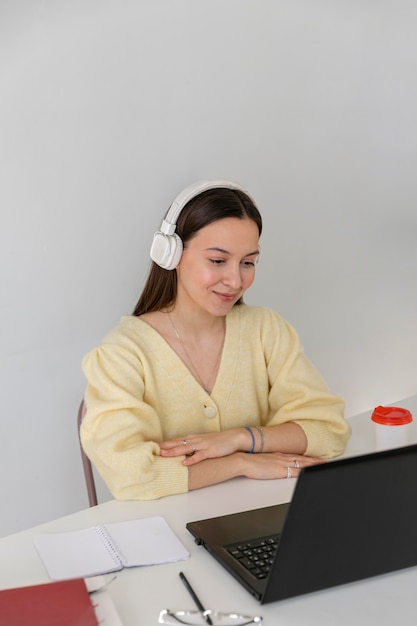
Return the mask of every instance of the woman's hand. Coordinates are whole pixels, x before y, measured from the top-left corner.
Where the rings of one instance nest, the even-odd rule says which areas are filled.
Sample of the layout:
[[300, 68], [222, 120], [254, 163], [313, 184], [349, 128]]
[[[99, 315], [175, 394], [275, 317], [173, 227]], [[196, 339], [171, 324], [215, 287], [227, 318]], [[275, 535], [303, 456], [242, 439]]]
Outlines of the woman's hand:
[[186, 456], [183, 465], [192, 466], [206, 459], [212, 459], [224, 457], [239, 452], [248, 452], [253, 448], [255, 453], [248, 456], [255, 456], [261, 448], [266, 454], [282, 450], [282, 454], [288, 453], [296, 458], [308, 458], [303, 456], [308, 444], [305, 433], [297, 423], [287, 422], [286, 423], [262, 428], [256, 427], [245, 427], [235, 428], [216, 433], [190, 434], [160, 443], [160, 454], [164, 457], [171, 457]]
[[241, 460], [243, 467], [243, 475], [249, 478], [261, 480], [270, 479], [298, 477], [301, 469], [308, 466], [319, 464], [326, 462], [325, 460], [320, 458], [301, 455], [288, 453], [271, 452], [262, 454], [242, 455]]
[[235, 453], [241, 469], [240, 474], [252, 479], [270, 479], [294, 477], [298, 476], [301, 468], [325, 462], [323, 459], [292, 453], [271, 452], [260, 454], [246, 454], [251, 446], [251, 439], [249, 433], [243, 428], [238, 428], [216, 433], [210, 433], [198, 435], [194, 434], [187, 435], [183, 438], [178, 438], [160, 443], [160, 456], [167, 457], [187, 456], [183, 461], [184, 466], [190, 467], [199, 463], [203, 460], [229, 456]]
[[182, 463], [188, 467], [206, 459], [227, 456], [241, 450], [249, 450], [251, 446], [250, 435], [244, 428], [240, 429], [232, 429], [218, 433], [194, 434], [187, 435], [182, 438], [178, 438], [163, 442], [160, 445], [161, 456], [166, 457], [174, 457], [186, 455], [186, 459]]

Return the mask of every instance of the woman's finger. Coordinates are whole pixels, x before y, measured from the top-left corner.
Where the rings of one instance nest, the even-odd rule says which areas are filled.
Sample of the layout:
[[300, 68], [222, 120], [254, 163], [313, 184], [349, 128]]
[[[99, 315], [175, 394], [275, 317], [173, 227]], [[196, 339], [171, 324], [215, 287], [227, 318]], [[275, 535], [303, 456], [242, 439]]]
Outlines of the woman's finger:
[[301, 469], [301, 468], [325, 462], [325, 460], [320, 458], [315, 457], [303, 456], [293, 456], [290, 463], [287, 464], [292, 468], [297, 469]]
[[175, 456], [191, 454], [195, 451], [195, 444], [191, 441], [185, 438], [180, 440], [173, 440], [160, 443], [160, 449], [163, 456]]

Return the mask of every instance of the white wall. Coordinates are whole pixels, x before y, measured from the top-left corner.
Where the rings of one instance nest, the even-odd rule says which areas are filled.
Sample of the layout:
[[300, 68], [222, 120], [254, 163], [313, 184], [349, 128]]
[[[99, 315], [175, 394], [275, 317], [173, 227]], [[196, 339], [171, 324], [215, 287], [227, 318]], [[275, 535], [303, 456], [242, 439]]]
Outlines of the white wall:
[[87, 506], [74, 418], [84, 385], [79, 360], [135, 303], [147, 270], [150, 239], [171, 199], [185, 185], [199, 178], [219, 176], [241, 181], [256, 198], [266, 221], [258, 279], [246, 301], [274, 306], [299, 330], [308, 356], [317, 364], [333, 390], [345, 397], [349, 415], [417, 393], [417, 188], [417, 39], [415, 35], [417, 4], [409, 0], [112, 0], [0, 0], [0, 159], [1, 409], [0, 466], [2, 507], [0, 534], [7, 534]]

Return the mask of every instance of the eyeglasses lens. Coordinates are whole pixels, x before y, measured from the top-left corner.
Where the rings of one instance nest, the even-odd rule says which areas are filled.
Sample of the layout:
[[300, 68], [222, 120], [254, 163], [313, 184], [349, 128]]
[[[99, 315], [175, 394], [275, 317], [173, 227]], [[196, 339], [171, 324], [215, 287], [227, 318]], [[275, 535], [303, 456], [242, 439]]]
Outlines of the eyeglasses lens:
[[262, 618], [258, 616], [249, 616], [237, 614], [229, 614], [225, 613], [208, 611], [204, 612], [190, 611], [169, 611], [163, 610], [160, 615], [159, 622], [171, 626], [178, 626], [180, 623], [188, 626], [206, 626], [211, 623], [214, 626], [243, 626], [255, 624], [261, 624]]

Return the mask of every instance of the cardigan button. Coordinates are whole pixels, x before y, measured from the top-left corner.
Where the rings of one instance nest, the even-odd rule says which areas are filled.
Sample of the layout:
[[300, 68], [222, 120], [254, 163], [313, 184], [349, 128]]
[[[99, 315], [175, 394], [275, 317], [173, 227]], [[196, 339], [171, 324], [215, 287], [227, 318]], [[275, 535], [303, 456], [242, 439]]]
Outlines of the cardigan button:
[[208, 418], [214, 418], [217, 414], [217, 410], [215, 407], [207, 405], [204, 405], [204, 415]]

